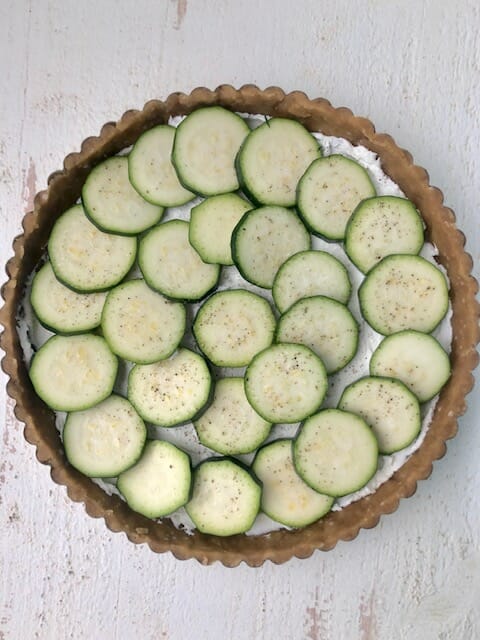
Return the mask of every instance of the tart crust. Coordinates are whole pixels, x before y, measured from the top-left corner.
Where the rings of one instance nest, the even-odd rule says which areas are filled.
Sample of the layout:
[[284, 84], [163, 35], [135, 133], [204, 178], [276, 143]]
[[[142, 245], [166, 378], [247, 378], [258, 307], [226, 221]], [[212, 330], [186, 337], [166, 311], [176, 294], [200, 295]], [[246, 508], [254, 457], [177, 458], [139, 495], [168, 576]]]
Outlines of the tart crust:
[[[370, 120], [354, 116], [348, 108], [334, 108], [325, 98], [310, 99], [300, 91], [285, 94], [278, 86], [262, 90], [253, 85], [245, 85], [238, 89], [223, 84], [213, 91], [200, 86], [189, 94], [173, 93], [164, 101], [150, 100], [141, 111], [127, 111], [117, 123], [110, 122], [104, 125], [98, 137], [86, 138], [79, 152], [65, 157], [63, 170], [50, 174], [47, 190], [36, 194], [33, 210], [22, 221], [24, 232], [13, 241], [14, 256], [6, 265], [8, 280], [1, 289], [5, 304], [0, 310], [0, 321], [4, 327], [0, 343], [6, 354], [2, 361], [2, 368], [9, 377], [7, 392], [16, 401], [15, 416], [25, 424], [24, 437], [37, 448], [37, 460], [50, 466], [52, 479], [58, 484], [65, 485], [71, 500], [84, 503], [89, 516], [103, 518], [111, 531], [124, 531], [132, 543], [146, 543], [156, 553], [169, 551], [178, 559], [194, 558], [205, 565], [218, 561], [230, 568], [243, 561], [252, 567], [259, 566], [267, 559], [281, 564], [293, 557], [307, 558], [317, 549], [326, 551], [333, 548], [338, 541], [355, 539], [361, 529], [374, 527], [382, 515], [396, 511], [400, 500], [413, 494], [419, 481], [430, 476], [433, 462], [445, 454], [447, 440], [457, 433], [457, 418], [466, 410], [465, 395], [474, 387], [472, 372], [479, 360], [476, 347], [480, 339], [479, 321], [480, 307], [476, 299], [478, 284], [471, 275], [472, 259], [464, 250], [465, 236], [456, 228], [454, 212], [443, 205], [442, 191], [430, 185], [427, 172], [414, 164], [411, 155], [397, 146], [390, 135], [376, 133]], [[35, 395], [29, 378], [17, 332], [16, 319], [26, 280], [45, 250], [53, 224], [60, 214], [76, 202], [89, 171], [102, 160], [133, 144], [141, 133], [155, 125], [165, 124], [170, 116], [186, 115], [200, 106], [220, 105], [236, 111], [295, 118], [310, 130], [345, 138], [355, 145], [362, 145], [378, 154], [384, 171], [396, 182], [421, 213], [426, 225], [426, 238], [437, 246], [440, 262], [447, 271], [451, 286], [452, 322], [452, 376], [440, 394], [429, 429], [420, 447], [393, 476], [375, 492], [338, 511], [332, 511], [318, 522], [299, 530], [280, 530], [262, 535], [238, 535], [223, 539], [195, 531], [191, 535], [174, 527], [170, 520], [154, 522], [134, 512], [117, 496], [110, 496], [67, 462], [51, 410]]]

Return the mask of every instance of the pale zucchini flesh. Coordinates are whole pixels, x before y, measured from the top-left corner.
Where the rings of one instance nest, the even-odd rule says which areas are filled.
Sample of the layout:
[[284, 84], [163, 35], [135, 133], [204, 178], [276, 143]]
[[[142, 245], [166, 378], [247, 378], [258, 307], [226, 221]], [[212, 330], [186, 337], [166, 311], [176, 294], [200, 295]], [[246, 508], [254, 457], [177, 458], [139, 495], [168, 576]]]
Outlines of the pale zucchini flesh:
[[262, 483], [262, 493], [261, 510], [272, 519], [289, 527], [297, 528], [306, 526], [318, 520], [329, 512], [334, 502], [334, 498], [317, 492], [304, 482], [297, 472], [293, 463], [292, 446], [292, 439], [281, 439], [265, 445], [257, 452], [251, 468]]
[[46, 262], [33, 278], [30, 300], [36, 316], [45, 327], [55, 332], [65, 334], [71, 334], [88, 332], [100, 325], [102, 311], [107, 294], [107, 292], [79, 293], [64, 285], [57, 279], [50, 263]]
[[78, 470], [90, 477], [105, 478], [115, 477], [133, 465], [141, 455], [145, 443], [147, 432], [143, 421], [130, 403], [126, 399], [112, 394], [109, 398], [89, 409], [68, 414], [63, 431], [62, 437], [67, 459]]
[[234, 461], [229, 459], [214, 459], [203, 461], [194, 471], [192, 496], [185, 509], [199, 531], [203, 533], [220, 536], [228, 536], [246, 532], [251, 528], [259, 511], [261, 496], [261, 486], [253, 477], [251, 473]]
[[153, 290], [142, 279], [134, 279], [113, 288], [108, 295], [102, 314], [102, 332], [112, 351], [122, 358], [133, 362], [146, 364], [167, 358], [175, 351], [183, 337], [186, 326], [186, 308], [181, 302], [173, 302]]
[[82, 189], [82, 200], [86, 213], [99, 228], [110, 233], [130, 235], [135, 235], [151, 227], [159, 222], [163, 216], [164, 208], [147, 201], [134, 189], [129, 179], [128, 166], [128, 158], [124, 156], [116, 156], [108, 159], [99, 164], [91, 171]]
[[172, 155], [172, 161], [181, 182], [187, 189], [204, 196], [216, 195], [237, 190], [239, 185], [235, 167], [235, 159], [242, 144], [250, 130], [246, 122], [238, 115], [219, 106], [214, 106], [196, 110], [185, 118], [179, 125], [176, 131]]
[[158, 125], [142, 134], [138, 139], [128, 157], [128, 164], [129, 178], [132, 185], [143, 198], [153, 204], [168, 207], [181, 206], [194, 198], [195, 194], [183, 187], [179, 180], [171, 160], [171, 156], [176, 129], [168, 125]]
[[257, 414], [246, 398], [243, 378], [237, 377], [219, 379], [216, 383], [213, 400], [205, 412], [194, 423], [199, 440], [203, 445], [218, 453], [225, 455], [236, 455], [249, 453], [255, 450], [262, 444], [269, 434], [271, 427], [270, 423]]
[[334, 497], [340, 497], [354, 492], [367, 484], [377, 470], [378, 460], [378, 446], [374, 435], [370, 428], [362, 418], [349, 412], [336, 409], [327, 409], [312, 416], [301, 426], [294, 442], [293, 453], [294, 464], [297, 472], [304, 481], [316, 491]]
[[421, 427], [421, 416], [419, 403], [415, 395], [399, 380], [372, 376], [363, 378], [349, 385], [344, 391], [339, 403], [339, 408], [360, 415], [372, 429], [377, 439], [380, 453], [387, 455], [398, 451], [409, 445], [419, 434]]
[[149, 231], [140, 241], [138, 261], [145, 280], [152, 288], [169, 298], [181, 300], [199, 300], [215, 287], [218, 281], [220, 273], [220, 265], [206, 264], [192, 246], [189, 241], [189, 225], [186, 221], [175, 219], [164, 223]]
[[51, 233], [48, 245], [48, 251], [51, 264], [57, 278], [64, 284], [79, 292], [91, 292], [107, 290], [120, 282], [130, 270], [135, 260], [137, 249], [137, 238], [106, 233], [97, 228], [87, 217], [81, 205], [75, 205], [64, 213], [56, 222]]
[[328, 387], [326, 370], [320, 358], [312, 351], [304, 345], [279, 343], [268, 348], [256, 355], [245, 372], [245, 389], [248, 400], [253, 407], [264, 419], [273, 423], [294, 423], [304, 419], [317, 411], [322, 403]]
[[231, 238], [234, 228], [246, 212], [252, 208], [251, 204], [237, 194], [229, 193], [208, 198], [192, 209], [190, 215], [189, 241], [199, 254], [204, 262], [216, 264], [233, 265], [233, 261], [231, 249]]
[[315, 296], [308, 298], [303, 298], [291, 306], [279, 319], [276, 334], [276, 341], [281, 342], [304, 344], [320, 357], [329, 375], [340, 370], [348, 364], [356, 354], [358, 345], [358, 324], [347, 307], [335, 300], [322, 296]]
[[175, 354], [168, 359], [146, 365], [138, 364], [134, 366], [129, 375], [127, 396], [142, 418], [156, 425], [167, 427], [176, 426], [194, 418], [209, 401], [212, 382], [209, 370], [203, 358], [199, 355], [185, 348], [180, 348]]
[[191, 487], [191, 467], [189, 455], [171, 443], [159, 440], [147, 442], [141, 457], [135, 465], [121, 474], [117, 481], [117, 487], [125, 499], [130, 508], [148, 518], [158, 518], [169, 515], [187, 503], [189, 499]]
[[381, 376], [399, 379], [415, 394], [421, 404], [433, 398], [441, 389], [450, 377], [451, 369], [449, 356], [440, 344], [433, 336], [415, 331], [403, 331], [384, 338], [372, 356], [370, 362], [370, 375], [375, 376]]
[[251, 132], [241, 148], [237, 161], [237, 167], [242, 188], [252, 201], [258, 204], [292, 207], [296, 201], [296, 191], [298, 182], [311, 162], [321, 156], [321, 150], [317, 141], [301, 124], [293, 120], [282, 118], [271, 118]]
[[36, 353], [31, 364], [29, 374], [37, 395], [52, 409], [67, 412], [84, 410], [99, 403], [111, 394], [116, 378], [119, 362], [102, 337], [91, 334], [81, 334], [72, 336], [63, 336], [55, 335], [45, 342]]
[[357, 205], [364, 199], [375, 195], [375, 189], [367, 171], [358, 163], [341, 155], [334, 154], [317, 160], [312, 163], [299, 182], [297, 204], [299, 211], [308, 227], [316, 234], [324, 237], [329, 240], [339, 241], [343, 239], [348, 221]]
[[438, 268], [420, 256], [402, 255], [393, 255], [383, 258], [368, 274], [358, 292], [360, 305], [363, 316], [373, 329], [382, 334], [387, 335], [408, 329], [429, 333], [438, 325], [447, 312], [449, 300], [446, 278]]
[[310, 250], [311, 242], [310, 235], [299, 218], [293, 210], [278, 206], [265, 206], [247, 212], [236, 226], [232, 236], [232, 255], [237, 268], [246, 280], [263, 288], [272, 288], [276, 273], [283, 263], [291, 256], [301, 251]]
[[351, 285], [347, 269], [339, 260], [325, 251], [313, 250], [307, 250], [293, 255], [280, 267], [273, 282], [272, 293], [276, 306], [280, 313], [284, 312], [300, 299], [318, 295], [322, 295], [336, 300], [344, 304], [348, 303], [351, 293]]
[[215, 293], [204, 303], [198, 312], [193, 325], [193, 331], [198, 344], [203, 352], [214, 365], [226, 367], [239, 367], [246, 366], [258, 352], [269, 346], [273, 341], [276, 323], [274, 315], [268, 302], [257, 294], [244, 290], [227, 290]]
[[353, 213], [348, 223], [345, 236], [345, 250], [350, 259], [361, 272], [366, 273], [383, 258], [392, 254], [418, 254], [424, 243], [424, 236], [423, 223], [419, 214], [412, 203], [408, 199], [392, 196], [380, 196], [367, 199], [361, 202]]

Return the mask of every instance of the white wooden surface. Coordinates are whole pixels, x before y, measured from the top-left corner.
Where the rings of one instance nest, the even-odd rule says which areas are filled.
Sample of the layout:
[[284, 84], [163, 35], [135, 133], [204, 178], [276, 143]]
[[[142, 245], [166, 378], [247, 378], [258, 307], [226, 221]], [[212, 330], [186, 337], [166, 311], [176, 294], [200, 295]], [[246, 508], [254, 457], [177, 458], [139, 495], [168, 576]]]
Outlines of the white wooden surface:
[[[63, 157], [108, 120], [118, 118], [125, 109], [142, 106], [146, 100], [202, 85], [256, 83], [262, 87], [277, 84], [287, 90], [302, 89], [312, 97], [323, 96], [372, 119], [379, 130], [391, 133], [430, 173], [432, 182], [444, 191], [446, 203], [455, 210], [479, 275], [480, 248], [480, 12], [476, 0], [452, 2], [437, 0], [242, 0], [0, 0], [0, 175], [1, 263], [11, 255], [11, 242], [36, 191], [45, 188], [47, 174], [60, 167]], [[22, 425], [15, 420], [2, 373], [0, 397], [0, 477], [0, 640], [21, 639], [219, 639], [396, 640], [474, 640], [480, 637], [480, 411], [478, 387], [469, 397], [469, 408], [445, 458], [435, 465], [433, 474], [395, 514], [383, 518], [378, 527], [333, 550], [277, 567], [269, 563], [258, 569], [203, 567], [192, 561], [182, 562], [130, 544], [123, 535], [110, 533], [101, 521], [92, 520], [50, 479], [48, 469], [36, 462], [33, 448], [23, 440]]]

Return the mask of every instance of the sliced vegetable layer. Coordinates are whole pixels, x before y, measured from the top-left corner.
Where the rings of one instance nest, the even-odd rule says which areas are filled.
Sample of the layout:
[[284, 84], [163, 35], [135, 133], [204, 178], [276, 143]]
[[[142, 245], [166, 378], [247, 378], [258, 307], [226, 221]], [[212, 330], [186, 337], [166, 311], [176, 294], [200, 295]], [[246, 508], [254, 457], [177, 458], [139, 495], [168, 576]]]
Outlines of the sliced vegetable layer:
[[339, 408], [356, 414], [362, 417], [372, 429], [378, 441], [379, 451], [383, 454], [390, 454], [406, 447], [417, 437], [421, 428], [421, 417], [419, 404], [415, 395], [399, 380], [379, 377], [365, 377], [349, 385], [344, 391], [339, 403]]
[[377, 470], [378, 456], [378, 448], [376, 439], [367, 423], [357, 415], [336, 409], [328, 409], [311, 416], [301, 427], [294, 443], [293, 458], [296, 470], [303, 480], [316, 491], [331, 496], [340, 497], [356, 491], [368, 483]]
[[271, 118], [250, 133], [244, 143], [238, 156], [237, 167], [242, 188], [253, 201], [259, 204], [276, 205], [291, 207], [296, 203], [296, 191], [298, 182], [311, 162], [321, 156], [321, 150], [315, 138], [297, 121], [281, 118]]
[[424, 243], [423, 223], [419, 214], [412, 203], [408, 199], [391, 196], [381, 196], [366, 199], [358, 205], [348, 223], [345, 238], [345, 251], [352, 261], [362, 272], [366, 273], [385, 256], [393, 254], [418, 254]]
[[248, 531], [253, 524], [260, 508], [261, 487], [251, 474], [244, 468], [232, 460], [228, 459], [210, 459], [201, 463], [194, 471], [192, 497], [185, 507], [188, 514], [200, 532], [220, 536], [228, 536], [242, 533]]
[[451, 370], [449, 356], [437, 340], [430, 335], [414, 331], [404, 331], [386, 337], [373, 354], [370, 363], [370, 375], [375, 376], [384, 376], [398, 379], [406, 385], [417, 397], [420, 402], [425, 402], [431, 399], [439, 392], [450, 376]]
[[111, 394], [116, 378], [118, 366], [117, 358], [110, 350], [106, 342], [102, 337], [90, 334], [83, 334], [72, 336], [53, 336], [42, 345], [33, 358], [29, 374], [37, 395], [51, 408], [60, 411], [80, 411], [96, 405]]
[[236, 455], [252, 452], [262, 444], [270, 432], [271, 424], [256, 413], [246, 398], [243, 378], [237, 377], [220, 379], [216, 382], [213, 402], [203, 414], [194, 423], [195, 428], [200, 442], [214, 451], [226, 455]]
[[366, 170], [355, 161], [337, 154], [315, 160], [301, 178], [298, 185], [298, 198], [297, 205], [300, 213], [308, 226], [313, 232], [330, 240], [340, 240], [344, 238], [347, 223], [354, 210], [363, 199], [375, 196], [375, 189]]
[[86, 213], [95, 224], [103, 230], [108, 232], [129, 235], [135, 235], [158, 223], [162, 217], [164, 209], [145, 200], [133, 187], [129, 179], [128, 160], [127, 156], [114, 156], [97, 165], [90, 173], [82, 189], [82, 200]]
[[30, 300], [36, 315], [42, 324], [53, 331], [66, 334], [83, 333], [95, 328], [100, 324], [102, 311], [106, 297], [106, 292], [88, 293], [79, 293], [62, 284], [56, 277], [51, 265], [48, 261], [37, 273], [33, 279]]
[[447, 312], [449, 300], [447, 282], [442, 272], [432, 264], [420, 256], [400, 255], [393, 255], [385, 258], [370, 271], [360, 287], [358, 295], [363, 316], [373, 329], [382, 334], [387, 335], [408, 329], [429, 333], [437, 326]]
[[304, 419], [317, 411], [324, 399], [327, 389], [327, 374], [322, 361], [313, 351], [302, 345], [280, 343], [265, 349], [252, 360], [245, 373], [245, 389], [248, 400], [253, 407], [264, 419], [274, 423], [293, 423]]
[[311, 245], [310, 235], [299, 218], [293, 210], [275, 206], [266, 206], [247, 212], [237, 225], [232, 236], [232, 256], [238, 269], [245, 279], [252, 283], [265, 288], [271, 288], [276, 274], [281, 265], [291, 256], [299, 252], [309, 249]]
[[138, 139], [128, 157], [128, 164], [129, 178], [132, 185], [143, 198], [149, 202], [165, 207], [173, 207], [182, 205], [194, 198], [195, 194], [183, 187], [178, 178], [175, 170], [171, 161], [171, 156], [176, 129], [168, 125], [158, 125], [142, 134]]
[[221, 194], [237, 190], [239, 185], [235, 168], [235, 159], [243, 142], [250, 130], [246, 123], [241, 117], [230, 111], [218, 106], [197, 109], [185, 118], [179, 125], [176, 131], [172, 156], [172, 161], [182, 184], [188, 189], [196, 193], [206, 196]]
[[134, 262], [137, 250], [137, 242], [136, 238], [106, 233], [97, 228], [86, 216], [81, 205], [75, 205], [64, 213], [56, 222], [51, 233], [48, 246], [48, 251], [53, 270], [58, 279], [66, 285], [80, 292], [89, 292], [106, 290], [120, 282], [129, 271]]
[[276, 340], [280, 342], [296, 343], [306, 345], [321, 358], [328, 374], [338, 371], [351, 361], [357, 351], [358, 341], [358, 325], [348, 308], [335, 300], [322, 296], [315, 296], [308, 298], [303, 298], [290, 307], [279, 319], [276, 335]]
[[323, 517], [332, 507], [335, 498], [317, 492], [304, 482], [295, 470], [292, 454], [292, 441], [288, 439], [281, 439], [266, 445], [259, 450], [252, 465], [252, 469], [262, 483], [262, 495], [261, 508], [264, 513], [274, 520], [289, 527], [304, 527]]
[[130, 507], [135, 511], [149, 518], [156, 518], [169, 515], [187, 503], [190, 494], [191, 484], [191, 469], [189, 456], [184, 452], [169, 442], [157, 440], [148, 442], [140, 459], [135, 465], [120, 475], [117, 482], [117, 486]]
[[185, 221], [175, 219], [160, 225], [148, 232], [140, 242], [138, 261], [145, 280], [149, 286], [170, 298], [182, 300], [197, 300], [203, 297], [216, 286], [220, 273], [219, 265], [206, 264], [192, 246], [189, 241], [189, 224]]
[[129, 374], [128, 385], [128, 398], [142, 417], [146, 420], [160, 426], [169, 427], [191, 420], [205, 406], [209, 399], [211, 387], [211, 376], [204, 359], [199, 355], [185, 348], [181, 348], [169, 359], [146, 365], [135, 365]]
[[[258, 117], [247, 118], [215, 105], [187, 114], [177, 128], [161, 124], [140, 135], [129, 154], [103, 159], [86, 177], [81, 204], [69, 208], [54, 224], [48, 247], [49, 260], [33, 278], [30, 299], [36, 317], [46, 328], [61, 334], [47, 340], [31, 359], [30, 378], [38, 396], [54, 410], [68, 412], [62, 435], [67, 458], [72, 466], [91, 478], [117, 478], [117, 488], [132, 509], [147, 518], [164, 518], [183, 506], [199, 532], [214, 536], [239, 535], [251, 529], [259, 510], [285, 527], [305, 527], [326, 515], [336, 499], [363, 489], [377, 471], [379, 453], [388, 456], [418, 441], [422, 421], [420, 405], [437, 395], [452, 373], [447, 352], [430, 334], [446, 315], [449, 303], [448, 282], [440, 267], [418, 255], [425, 241], [421, 215], [409, 199], [377, 195], [369, 174], [359, 163], [339, 154], [324, 157], [316, 137], [297, 121], [275, 116], [251, 131], [247, 123], [258, 124]], [[384, 337], [371, 358], [368, 378], [363, 357], [355, 360], [360, 328], [346, 303], [356, 287], [364, 321]], [[251, 469], [229, 456], [204, 459], [192, 473], [190, 457], [176, 445], [157, 439], [147, 442], [147, 427], [155, 432], [183, 425], [167, 438], [183, 443], [201, 459], [206, 448], [222, 456], [251, 455]], [[328, 377], [350, 363], [348, 378], [358, 370], [357, 380], [344, 389], [337, 408], [321, 410], [329, 385]], [[128, 379], [127, 400], [113, 393], [120, 363]], [[283, 424], [301, 423], [295, 438], [270, 441]], [[46, 332], [34, 322], [32, 344], [41, 343]], [[273, 289], [264, 296], [239, 287]], [[363, 345], [368, 349], [372, 332], [366, 332]], [[313, 245], [327, 250], [312, 250], [312, 233], [319, 236]], [[247, 368], [233, 377], [230, 368]], [[345, 242], [332, 248], [325, 240]], [[384, 188], [388, 183], [372, 168]], [[161, 222], [165, 207], [174, 208]], [[331, 388], [342, 383], [336, 375]]]
[[136, 279], [122, 284], [111, 290], [106, 301], [102, 316], [102, 332], [112, 351], [123, 358], [138, 363], [151, 363], [169, 357], [176, 349], [184, 335], [186, 323], [186, 310], [182, 303], [170, 301], [148, 287], [144, 280]]
[[114, 477], [129, 468], [137, 461], [141, 454], [145, 443], [147, 432], [143, 421], [127, 399], [112, 394], [109, 398], [89, 409], [82, 411], [70, 413], [67, 417], [63, 432], [63, 442], [68, 460], [74, 467], [89, 477]]
[[321, 295], [334, 299], [344, 304], [348, 302], [351, 292], [351, 285], [347, 270], [339, 260], [325, 251], [316, 251], [312, 250], [297, 253], [284, 262], [278, 271], [273, 282], [272, 294], [277, 308], [282, 313], [302, 298]]
[[199, 345], [205, 355], [217, 366], [238, 367], [247, 365], [257, 353], [272, 344], [276, 325], [275, 318], [268, 302], [261, 297], [248, 291], [239, 289], [218, 292], [209, 298], [202, 306], [197, 314], [193, 327], [194, 334]]
[[217, 264], [232, 265], [233, 261], [231, 250], [231, 238], [234, 228], [246, 212], [252, 208], [251, 204], [235, 193], [229, 193], [208, 198], [192, 209], [190, 215], [189, 240], [204, 262]]

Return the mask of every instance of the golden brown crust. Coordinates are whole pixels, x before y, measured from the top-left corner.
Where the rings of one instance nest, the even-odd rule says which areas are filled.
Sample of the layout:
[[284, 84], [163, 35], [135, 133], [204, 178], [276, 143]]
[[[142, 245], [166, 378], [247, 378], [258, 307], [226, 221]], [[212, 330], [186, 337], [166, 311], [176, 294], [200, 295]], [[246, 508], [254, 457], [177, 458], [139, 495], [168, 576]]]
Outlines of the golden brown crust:
[[[473, 385], [472, 371], [478, 363], [477, 345], [480, 339], [478, 320], [480, 311], [476, 298], [479, 284], [471, 277], [472, 259], [464, 250], [465, 237], [456, 229], [454, 212], [444, 206], [442, 193], [430, 185], [427, 171], [413, 164], [412, 155], [398, 147], [389, 135], [378, 134], [370, 121], [354, 116], [348, 108], [333, 108], [328, 101], [321, 98], [310, 101], [304, 93], [296, 91], [286, 95], [278, 86], [261, 90], [252, 84], [238, 88], [223, 84], [214, 91], [202, 87], [194, 89], [191, 94], [173, 93], [165, 101], [151, 100], [139, 111], [127, 111], [117, 123], [105, 123], [98, 137], [86, 138], [79, 152], [65, 157], [63, 170], [49, 176], [48, 189], [35, 196], [34, 209], [23, 220], [24, 233], [13, 241], [14, 256], [6, 265], [9, 279], [1, 290], [5, 303], [0, 312], [0, 320], [4, 327], [0, 343], [6, 353], [1, 366], [9, 378], [6, 390], [16, 402], [15, 414], [25, 425], [25, 438], [36, 447], [39, 461], [51, 466], [52, 480], [66, 486], [71, 500], [85, 503], [86, 512], [93, 517], [103, 517], [111, 531], [123, 531], [133, 543], [147, 543], [154, 552], [170, 551], [179, 559], [196, 558], [202, 565], [218, 561], [231, 568], [243, 561], [254, 568], [268, 559], [279, 565], [292, 557], [307, 558], [317, 549], [330, 550], [340, 540], [352, 540], [362, 528], [374, 528], [381, 515], [397, 510], [400, 499], [414, 494], [418, 481], [430, 476], [433, 461], [442, 457], [446, 450], [446, 441], [457, 432], [457, 417], [466, 411], [465, 397]], [[301, 530], [291, 531], [282, 530], [260, 536], [236, 536], [220, 538], [195, 532], [192, 536], [175, 528], [168, 519], [158, 524], [133, 512], [117, 496], [109, 496], [67, 463], [55, 425], [53, 414], [34, 393], [24, 364], [16, 326], [16, 315], [26, 278], [44, 252], [53, 223], [62, 212], [76, 201], [88, 172], [101, 160], [132, 144], [142, 132], [156, 124], [165, 123], [170, 115], [186, 114], [199, 107], [217, 103], [233, 110], [295, 118], [311, 130], [346, 138], [354, 144], [364, 145], [379, 155], [384, 171], [396, 182], [422, 213], [429, 238], [438, 248], [440, 261], [447, 270], [451, 285], [453, 341], [452, 348], [452, 376], [440, 395], [431, 425], [421, 446], [395, 474], [374, 493], [339, 511], [332, 512], [318, 522]]]

